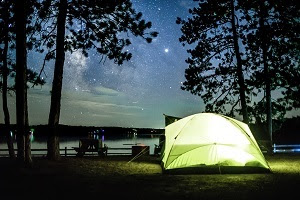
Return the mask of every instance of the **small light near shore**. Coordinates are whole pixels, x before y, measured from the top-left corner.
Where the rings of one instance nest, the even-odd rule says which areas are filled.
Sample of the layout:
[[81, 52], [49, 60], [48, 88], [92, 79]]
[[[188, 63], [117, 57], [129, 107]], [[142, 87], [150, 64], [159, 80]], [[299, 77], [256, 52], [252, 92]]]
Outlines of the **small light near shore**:
[[30, 141], [33, 142], [34, 141], [34, 137], [33, 132], [34, 134], [34, 129], [30, 129], [29, 133], [30, 131]]

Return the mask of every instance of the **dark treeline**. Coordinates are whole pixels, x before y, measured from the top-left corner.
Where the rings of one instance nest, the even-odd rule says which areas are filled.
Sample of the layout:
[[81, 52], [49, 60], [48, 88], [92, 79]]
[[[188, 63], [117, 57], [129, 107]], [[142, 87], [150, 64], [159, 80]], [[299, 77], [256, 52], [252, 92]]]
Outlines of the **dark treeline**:
[[[298, 117], [286, 118], [285, 120], [281, 121], [277, 120], [273, 120], [274, 130], [273, 135], [273, 139], [274, 143], [279, 144], [279, 143], [286, 144], [299, 144], [300, 142], [300, 116], [296, 116]], [[249, 124], [249, 126], [254, 136], [257, 140], [269, 140], [268, 132], [267, 131], [267, 123], [257, 123], [255, 124]]]
[[[64, 125], [60, 124], [59, 127], [59, 135], [64, 136], [78, 136], [87, 137], [89, 133], [97, 133], [99, 136], [103, 134], [106, 136], [116, 136], [132, 134], [145, 135], [154, 134], [152, 135], [160, 134], [164, 134], [164, 129], [146, 128], [134, 128], [124, 127], [92, 126], [76, 126]], [[277, 127], [273, 133], [275, 143], [295, 143], [300, 142], [300, 116], [296, 116], [298, 117], [287, 118], [282, 122], [274, 120], [274, 127]], [[254, 136], [258, 140], [268, 140], [267, 125], [266, 123], [258, 123], [254, 124], [248, 124]], [[33, 125], [29, 127], [34, 130], [34, 136], [48, 136], [50, 133], [48, 125]], [[0, 132], [4, 132], [3, 131], [5, 127], [4, 124], [0, 124]], [[14, 123], [11, 130], [16, 130], [16, 126]]]
[[[144, 128], [137, 128], [115, 127], [106, 127], [84, 126], [77, 126], [63, 125], [59, 125], [58, 129], [59, 131], [59, 135], [62, 136], [77, 136], [88, 137], [89, 133], [94, 133], [100, 136], [104, 134], [106, 136], [118, 136], [122, 135], [133, 134], [135, 133], [139, 135], [158, 134], [162, 134], [164, 133], [164, 129]], [[33, 125], [29, 127], [33, 130], [34, 137], [35, 136], [47, 136], [51, 133], [48, 125]], [[0, 131], [4, 130], [4, 125], [0, 123]], [[12, 131], [16, 129], [16, 125], [12, 125]]]
[[277, 141], [279, 143], [287, 143], [291, 144], [295, 143], [299, 144], [300, 140], [300, 116], [296, 116], [298, 117], [295, 117], [285, 121], [281, 126], [280, 129], [279, 129], [274, 132], [274, 137], [276, 142]]

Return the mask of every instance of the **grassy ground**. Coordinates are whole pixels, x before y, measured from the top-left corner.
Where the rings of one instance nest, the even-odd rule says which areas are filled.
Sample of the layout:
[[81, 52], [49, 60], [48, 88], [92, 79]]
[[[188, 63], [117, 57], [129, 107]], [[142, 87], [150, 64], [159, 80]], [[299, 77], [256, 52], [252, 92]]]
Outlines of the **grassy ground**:
[[0, 199], [6, 199], [3, 197], [10, 197], [10, 199], [23, 198], [33, 199], [92, 198], [101, 199], [105, 198], [140, 199], [264, 199], [279, 199], [283, 195], [287, 198], [293, 195], [298, 195], [300, 182], [300, 154], [277, 154], [276, 155], [265, 155], [273, 173], [261, 174], [215, 174], [171, 175], [163, 174], [160, 166], [159, 159], [153, 156], [144, 156], [130, 162], [132, 157], [128, 156], [86, 157], [81, 158], [71, 157], [62, 157], [61, 161], [55, 162], [49, 161], [44, 158], [34, 158], [34, 164], [33, 168], [20, 168], [6, 158], [0, 158]]

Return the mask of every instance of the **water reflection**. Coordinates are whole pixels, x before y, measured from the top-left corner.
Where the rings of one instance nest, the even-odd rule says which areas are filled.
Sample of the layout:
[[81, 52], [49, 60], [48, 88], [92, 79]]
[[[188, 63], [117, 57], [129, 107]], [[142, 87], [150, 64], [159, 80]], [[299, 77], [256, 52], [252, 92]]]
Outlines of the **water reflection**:
[[[111, 136], [101, 135], [99, 134], [94, 136], [94, 137], [102, 140], [102, 145], [106, 144], [110, 148], [130, 148], [134, 145], [145, 145], [150, 147], [150, 154], [154, 154], [154, 150], [155, 146], [159, 144], [159, 135], [152, 134], [150, 135], [145, 135], [131, 134]], [[62, 136], [59, 138], [60, 142], [60, 149], [71, 149], [74, 147], [79, 147], [79, 139], [85, 138], [81, 136]], [[38, 136], [32, 136], [32, 140], [31, 149], [47, 149], [47, 137]], [[6, 139], [4, 137], [0, 137], [0, 149], [7, 149]], [[127, 151], [131, 152], [131, 150], [114, 150], [114, 154], [123, 153], [121, 152]], [[0, 157], [9, 153], [4, 151], [0, 151]], [[40, 152], [32, 151], [32, 154], [40, 154]], [[14, 143], [14, 147], [17, 148], [16, 140]]]

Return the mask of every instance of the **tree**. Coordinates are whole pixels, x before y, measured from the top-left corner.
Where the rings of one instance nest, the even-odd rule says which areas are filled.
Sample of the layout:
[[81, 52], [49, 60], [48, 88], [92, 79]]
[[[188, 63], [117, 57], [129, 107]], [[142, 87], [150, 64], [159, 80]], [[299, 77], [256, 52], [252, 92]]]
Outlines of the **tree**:
[[[214, 111], [220, 113], [226, 113], [229, 107], [231, 116], [241, 112], [245, 123], [249, 123], [247, 105], [249, 99], [245, 94], [250, 91], [245, 85], [243, 63], [243, 53], [240, 46], [240, 33], [241, 29], [237, 20], [239, 17], [237, 13], [236, 1], [232, 0], [223, 0], [219, 1], [209, 0], [199, 2], [199, 7], [188, 10], [192, 17], [187, 20], [177, 19], [176, 23], [182, 25], [181, 30], [183, 34], [178, 40], [184, 45], [187, 44], [194, 46], [194, 49], [188, 49], [187, 51], [191, 56], [185, 61], [189, 66], [185, 72], [186, 80], [181, 88], [201, 97], [206, 105], [206, 111]], [[240, 102], [241, 110], [235, 108]]]
[[[246, 50], [249, 65], [253, 72], [249, 83], [260, 90], [263, 88], [264, 95], [260, 102], [254, 104], [253, 111], [257, 111], [261, 113], [259, 118], [263, 121], [267, 123], [267, 131], [272, 144], [272, 119], [275, 115], [278, 118], [283, 118], [287, 111], [293, 108], [299, 108], [299, 87], [295, 86], [299, 84], [299, 57], [299, 25], [299, 7], [295, 1], [280, 1], [267, 0], [263, 1], [241, 1], [240, 4], [242, 6], [247, 22], [246, 26], [248, 31], [246, 34], [245, 41], [247, 43]], [[281, 91], [281, 97], [272, 97], [272, 91]]]
[[[66, 50], [72, 52], [76, 50], [81, 49], [84, 55], [88, 56], [88, 49], [95, 49], [98, 53], [108, 57], [109, 59], [113, 59], [117, 64], [121, 65], [125, 60], [129, 60], [132, 54], [122, 50], [131, 43], [129, 38], [118, 38], [120, 34], [124, 33], [124, 37], [129, 33], [136, 37], [140, 36], [150, 43], [153, 37], [157, 36], [157, 32], [145, 33], [145, 30], [151, 27], [151, 23], [141, 19], [143, 13], [136, 13], [129, 0], [120, 1], [114, 0], [104, 0], [100, 1], [94, 0], [90, 1], [86, 0], [77, 0], [69, 1], [65, 0], [55, 1], [49, 1], [47, 0], [43, 2], [43, 8], [40, 13], [40, 18], [46, 19], [50, 16], [57, 16], [53, 22], [49, 32], [45, 32], [42, 36], [48, 49], [46, 61], [55, 57], [54, 77], [52, 85], [51, 99], [51, 103], [48, 124], [51, 131], [48, 141], [48, 158], [54, 160], [60, 159], [59, 146], [58, 127], [60, 115], [60, 106], [63, 75], [63, 70]], [[50, 10], [56, 6], [59, 10]], [[79, 29], [76, 25], [80, 25]], [[145, 36], [149, 33], [149, 37]], [[55, 50], [53, 48], [55, 44]]]
[[16, 32], [16, 101], [17, 131], [18, 157], [18, 161], [22, 163], [30, 162], [32, 160], [25, 155], [26, 150], [25, 141], [25, 137], [27, 132], [26, 121], [27, 100], [26, 73], [26, 55], [27, 57], [26, 48], [26, 10], [25, 12], [26, 4], [26, 0], [20, 0], [16, 1], [15, 8]]
[[[1, 84], [3, 105], [4, 116], [5, 126], [5, 134], [7, 137], [7, 141], [9, 152], [11, 158], [15, 158], [15, 155], [13, 143], [13, 139], [11, 133], [10, 120], [10, 116], [7, 104], [7, 95], [9, 91], [15, 92], [16, 90], [17, 84], [8, 86], [8, 79], [12, 78], [16, 80], [16, 75], [17, 71], [20, 72], [20, 68], [16, 67], [15, 60], [15, 56], [11, 53], [7, 53], [16, 49], [16, 21], [18, 16], [14, 13], [17, 13], [21, 7], [19, 7], [7, 0], [0, 1], [0, 11], [1, 9], [0, 22], [1, 26], [0, 27], [0, 56], [1, 60], [0, 61], [2, 80]], [[31, 50], [34, 44], [37, 45], [36, 40], [33, 36], [33, 34], [36, 30], [37, 26], [30, 24], [33, 16], [34, 6], [36, 2], [35, 0], [30, 0], [25, 3], [26, 6], [25, 11], [26, 19], [25, 23], [27, 42], [25, 38], [26, 45], [25, 54], [26, 59], [26, 49]], [[30, 135], [26, 132], [25, 136], [18, 137], [18, 142], [19, 140], [18, 147], [19, 155], [21, 156], [20, 160], [27, 160], [26, 162], [29, 163], [31, 162], [31, 158]], [[46, 82], [39, 78], [38, 74], [29, 69], [25, 69], [26, 83], [23, 87], [29, 88], [29, 85], [26, 84], [31, 82], [32, 86], [37, 85], [42, 85]], [[28, 110], [27, 105], [25, 105], [25, 119], [26, 123], [25, 127], [29, 127]], [[25, 104], [27, 104], [27, 99], [27, 95], [25, 93]], [[25, 66], [27, 64], [25, 58]], [[24, 139], [24, 146], [22, 140]], [[25, 157], [23, 159], [23, 154]]]
[[7, 95], [9, 89], [8, 86], [8, 77], [10, 73], [10, 70], [8, 66], [9, 65], [7, 56], [9, 47], [9, 41], [11, 40], [9, 34], [11, 31], [10, 24], [13, 24], [12, 19], [11, 12], [13, 8], [12, 7], [9, 3], [8, 1], [1, 1], [0, 4], [1, 15], [0, 19], [0, 32], [2, 40], [0, 42], [3, 46], [3, 48], [0, 48], [1, 67], [2, 83], [1, 81], [2, 96], [3, 106], [4, 120], [5, 126], [4, 131], [7, 138], [7, 142], [10, 158], [14, 159], [16, 157], [15, 154], [12, 135], [10, 133], [10, 117], [8, 108]]

